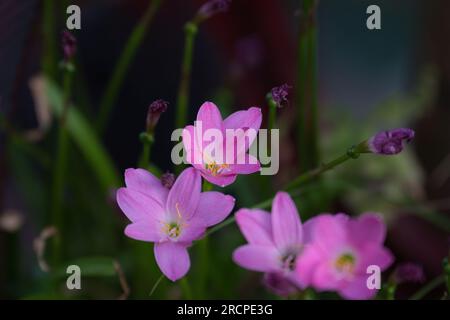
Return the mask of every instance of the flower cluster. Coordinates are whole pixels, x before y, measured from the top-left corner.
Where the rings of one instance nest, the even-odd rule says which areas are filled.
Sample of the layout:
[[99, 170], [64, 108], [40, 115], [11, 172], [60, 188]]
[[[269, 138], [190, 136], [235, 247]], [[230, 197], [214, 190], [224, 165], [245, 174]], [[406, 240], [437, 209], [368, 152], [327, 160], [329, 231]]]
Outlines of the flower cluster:
[[[154, 252], [157, 264], [166, 277], [175, 281], [186, 275], [190, 267], [189, 246], [204, 235], [207, 228], [222, 222], [234, 210], [235, 198], [217, 191], [202, 192], [202, 178], [219, 187], [223, 187], [234, 182], [238, 174], [250, 174], [260, 170], [260, 162], [247, 152], [256, 136], [248, 133], [260, 130], [262, 119], [261, 109], [254, 107], [233, 113], [223, 120], [217, 105], [206, 101], [199, 109], [195, 123], [184, 128], [182, 136], [187, 160], [192, 166], [184, 170], [177, 178], [168, 172], [159, 179], [145, 169], [127, 169], [125, 173], [125, 187], [117, 191], [117, 203], [131, 222], [125, 229], [125, 234], [130, 238], [154, 243]], [[394, 258], [388, 249], [384, 247], [386, 228], [378, 214], [365, 213], [355, 219], [343, 214], [320, 214], [302, 223], [294, 202], [287, 192], [278, 192], [273, 200], [271, 213], [258, 209], [239, 209], [235, 215], [237, 224], [247, 242], [235, 250], [232, 257], [236, 264], [247, 269], [264, 273], [264, 284], [276, 294], [286, 296], [309, 287], [319, 291], [334, 291], [347, 299], [368, 299], [374, 296], [377, 290], [368, 285], [368, 269], [375, 267], [382, 272], [391, 265]], [[404, 141], [410, 141], [415, 133], [409, 129], [397, 129], [378, 134], [364, 143], [368, 151], [381, 154], [395, 154], [402, 150]], [[280, 104], [286, 100], [288, 86], [283, 86], [272, 91], [273, 98]], [[149, 108], [157, 115], [168, 106], [160, 99]], [[211, 130], [219, 133], [213, 141], [204, 138], [203, 131]], [[227, 130], [236, 130], [238, 135], [226, 135]], [[227, 157], [217, 156], [223, 152]]]
[[302, 226], [299, 215], [294, 203], [288, 194], [284, 192], [278, 192], [273, 201], [271, 214], [258, 209], [241, 209], [236, 214], [238, 226], [248, 242], [234, 251], [233, 258], [238, 265], [251, 270], [266, 273], [265, 282], [274, 292], [284, 295], [289, 295], [297, 287], [301, 289], [311, 286], [320, 291], [335, 291], [341, 294], [344, 298], [353, 299], [367, 299], [373, 297], [377, 291], [369, 288], [366, 283], [368, 278], [367, 268], [372, 265], [378, 266], [381, 270], [385, 270], [392, 263], [393, 258], [389, 250], [383, 247], [385, 235], [385, 226], [377, 215], [367, 213], [356, 219], [352, 219], [343, 214], [332, 215], [328, 214], [319, 215], [309, 220]]

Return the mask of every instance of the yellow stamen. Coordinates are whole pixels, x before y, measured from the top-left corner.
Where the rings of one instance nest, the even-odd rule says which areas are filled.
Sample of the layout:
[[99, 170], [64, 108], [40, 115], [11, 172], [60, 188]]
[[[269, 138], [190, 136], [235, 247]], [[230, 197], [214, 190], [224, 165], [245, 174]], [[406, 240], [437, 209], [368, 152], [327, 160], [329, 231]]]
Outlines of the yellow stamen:
[[210, 175], [217, 176], [219, 173], [220, 175], [223, 171], [224, 170], [229, 168], [230, 166], [227, 164], [222, 164], [218, 165], [214, 160], [212, 163], [206, 163], [205, 166], [206, 170], [207, 170], [212, 174]]
[[335, 265], [335, 266], [339, 272], [349, 272], [349, 273], [353, 272], [355, 261], [355, 259], [353, 255], [347, 253], [342, 255], [336, 260]]

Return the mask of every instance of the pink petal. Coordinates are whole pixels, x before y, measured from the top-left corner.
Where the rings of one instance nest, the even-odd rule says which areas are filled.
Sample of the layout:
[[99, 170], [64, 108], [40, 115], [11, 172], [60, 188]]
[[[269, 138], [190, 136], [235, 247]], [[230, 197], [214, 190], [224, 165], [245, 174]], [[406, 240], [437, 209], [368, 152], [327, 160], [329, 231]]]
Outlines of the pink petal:
[[125, 181], [127, 188], [135, 190], [150, 196], [156, 200], [161, 204], [165, 204], [169, 190], [162, 185], [160, 180], [152, 174], [146, 170], [142, 169], [136, 169], [130, 168], [125, 170]]
[[394, 262], [394, 258], [391, 252], [387, 249], [377, 244], [371, 244], [363, 246], [359, 249], [360, 263], [358, 263], [358, 271], [365, 274], [368, 266], [373, 265], [379, 266], [381, 270], [385, 270]]
[[379, 244], [383, 244], [386, 234], [386, 228], [381, 217], [379, 215], [368, 213], [362, 215], [355, 220], [351, 220], [348, 225], [349, 229], [349, 236], [354, 243], [357, 244], [365, 243], [369, 242]]
[[[261, 109], [256, 107], [252, 107], [247, 110], [238, 111], [234, 113], [227, 117], [224, 121], [224, 125], [225, 131], [228, 129], [252, 129], [255, 131], [255, 135], [251, 136], [249, 140], [248, 144], [244, 146], [238, 146], [236, 155], [240, 152], [245, 152], [251, 145], [257, 136], [257, 132], [261, 125], [262, 120], [262, 116]], [[230, 146], [227, 146], [228, 149]]]
[[257, 130], [260, 128], [262, 120], [262, 113], [260, 108], [252, 107], [247, 110], [238, 111], [234, 113], [227, 117], [224, 121], [224, 127], [227, 129], [250, 128]]
[[188, 221], [193, 214], [194, 214], [197, 207], [201, 190], [201, 177], [197, 170], [191, 167], [184, 170], [177, 179], [169, 192], [166, 205], [166, 209], [171, 219], [178, 220], [181, 218]]
[[231, 212], [235, 204], [235, 200], [232, 196], [226, 195], [219, 192], [212, 191], [201, 193], [195, 216], [192, 218], [200, 221], [207, 227], [217, 224], [224, 220]]
[[224, 146], [226, 154], [226, 163], [231, 164], [237, 164], [247, 151], [250, 147], [256, 138], [258, 133], [255, 129], [249, 128], [240, 128], [236, 129], [225, 129], [225, 141]]
[[302, 229], [299, 215], [294, 203], [289, 195], [285, 192], [278, 192], [275, 197], [272, 204], [272, 224], [273, 238], [276, 245], [280, 250], [282, 250], [294, 244], [298, 244], [302, 243]]
[[241, 209], [235, 214], [236, 218], [236, 221], [241, 231], [245, 238], [250, 244], [268, 246], [274, 246], [272, 235], [271, 218], [269, 213], [265, 211], [258, 209]]
[[182, 134], [182, 138], [184, 147], [186, 151], [186, 159], [188, 163], [202, 167], [203, 157], [202, 159], [201, 149], [197, 141], [194, 131], [196, 129], [191, 125], [184, 128]]
[[159, 242], [163, 237], [161, 230], [161, 224], [155, 221], [139, 221], [128, 225], [125, 229], [125, 234], [129, 237], [136, 240], [151, 242]]
[[330, 262], [324, 259], [317, 265], [312, 278], [312, 283], [313, 287], [319, 291], [333, 290], [338, 287], [339, 280], [336, 278], [335, 273]]
[[192, 219], [185, 223], [185, 226], [182, 226], [182, 230], [180, 235], [176, 240], [177, 242], [190, 244], [190, 243], [203, 237], [206, 230], [206, 226], [204, 225], [202, 221], [199, 221], [195, 219]]
[[251, 174], [257, 172], [259, 172], [261, 167], [259, 162], [254, 156], [247, 154], [244, 155], [245, 162], [242, 164], [237, 164], [230, 165], [230, 171], [234, 174]]
[[188, 271], [190, 267], [190, 260], [188, 252], [186, 247], [182, 244], [174, 243], [170, 241], [159, 243], [155, 243], [154, 248], [154, 252], [157, 264], [164, 275], [171, 280], [175, 281], [185, 276]]
[[322, 214], [313, 218], [312, 218], [306, 226], [308, 228], [306, 233], [308, 240], [313, 242], [317, 245], [320, 246], [323, 251], [333, 253], [342, 248], [343, 245], [347, 245], [347, 220], [339, 215]]
[[345, 299], [358, 300], [365, 300], [373, 298], [377, 294], [378, 290], [374, 289], [369, 289], [367, 286], [367, 276], [359, 276], [361, 277], [356, 277], [350, 282], [349, 282], [338, 291]]
[[117, 203], [126, 216], [133, 222], [142, 221], [149, 221], [154, 220], [158, 221], [163, 219], [165, 213], [160, 203], [155, 200], [151, 197], [140, 192], [127, 188], [120, 188], [116, 194]]
[[305, 249], [297, 259], [296, 264], [296, 269], [295, 271], [298, 277], [299, 281], [302, 285], [304, 287], [308, 286], [312, 283], [314, 274], [318, 265], [319, 265], [323, 258], [322, 252], [316, 247], [312, 245], [307, 245]]
[[227, 186], [233, 183], [236, 179], [237, 175], [233, 174], [227, 175], [218, 175], [214, 176], [209, 173], [210, 172], [205, 171], [201, 171], [201, 176], [208, 181], [213, 184], [223, 187]]
[[206, 130], [211, 129], [218, 129], [222, 130], [222, 117], [219, 110], [215, 104], [211, 102], [204, 102], [200, 108], [197, 115], [197, 122], [201, 120], [202, 126], [202, 135], [199, 137], [202, 137]]
[[278, 252], [275, 247], [267, 246], [245, 245], [236, 249], [233, 253], [233, 259], [235, 263], [244, 268], [255, 271], [264, 272], [270, 272], [279, 270]]

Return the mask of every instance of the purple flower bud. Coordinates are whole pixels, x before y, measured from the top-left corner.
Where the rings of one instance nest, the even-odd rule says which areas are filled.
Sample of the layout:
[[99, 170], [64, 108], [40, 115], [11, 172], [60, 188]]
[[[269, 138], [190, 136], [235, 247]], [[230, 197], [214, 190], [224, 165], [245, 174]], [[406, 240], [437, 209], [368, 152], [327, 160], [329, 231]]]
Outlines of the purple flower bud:
[[284, 276], [280, 273], [274, 272], [264, 274], [263, 283], [267, 289], [277, 295], [285, 297], [298, 291], [295, 285], [291, 282]]
[[171, 189], [175, 181], [175, 175], [169, 172], [167, 172], [163, 174], [160, 179], [163, 186], [167, 188], [167, 189]]
[[198, 11], [197, 16], [198, 18], [202, 20], [207, 19], [216, 14], [219, 13], [228, 11], [229, 7], [231, 3], [231, 0], [210, 0], [203, 4]]
[[394, 272], [394, 279], [397, 284], [406, 283], [408, 282], [413, 283], [422, 283], [425, 281], [425, 277], [423, 269], [421, 265], [415, 263], [407, 262], [409, 263], [404, 263], [398, 266]]
[[374, 153], [385, 155], [394, 155], [400, 153], [404, 148], [403, 141], [410, 142], [414, 137], [415, 133], [412, 129], [406, 128], [400, 128], [387, 131], [383, 131], [378, 133], [368, 140], [367, 144], [370, 151]]
[[288, 94], [288, 90], [292, 88], [292, 87], [286, 84], [282, 84], [281, 86], [275, 87], [271, 89], [271, 92], [272, 98], [275, 102], [277, 106], [277, 107], [281, 108], [282, 107], [286, 104], [290, 104], [287, 98]]
[[69, 31], [65, 30], [62, 32], [62, 36], [61, 40], [64, 57], [64, 59], [66, 62], [70, 60], [75, 54], [77, 49], [77, 42], [75, 37]]
[[146, 124], [147, 132], [153, 132], [153, 131], [157, 124], [159, 120], [161, 114], [167, 110], [168, 106], [169, 103], [161, 99], [159, 99], [153, 102], [152, 102], [148, 109], [146, 121]]

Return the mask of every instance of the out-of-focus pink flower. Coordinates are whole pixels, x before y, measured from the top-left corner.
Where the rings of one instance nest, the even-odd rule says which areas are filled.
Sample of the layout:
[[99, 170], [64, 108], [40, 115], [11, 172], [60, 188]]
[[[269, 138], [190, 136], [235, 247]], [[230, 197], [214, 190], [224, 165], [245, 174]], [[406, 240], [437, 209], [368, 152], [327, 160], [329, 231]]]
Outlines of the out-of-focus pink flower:
[[[236, 214], [236, 221], [248, 244], [242, 246], [236, 249], [233, 254], [233, 260], [242, 267], [250, 270], [276, 274], [276, 287], [286, 293], [287, 283], [298, 284], [298, 278], [295, 270], [297, 257], [301, 252], [303, 244], [303, 234], [302, 227], [299, 215], [294, 203], [288, 194], [284, 192], [278, 192], [275, 197], [272, 206], [272, 214], [262, 210], [256, 209], [241, 209]], [[280, 288], [281, 281], [280, 277], [285, 278]], [[272, 280], [271, 284], [275, 284]]]
[[216, 14], [219, 13], [228, 11], [231, 3], [231, 0], [209, 0], [204, 4], [200, 7], [197, 13], [197, 17], [202, 20], [207, 19]]
[[424, 271], [422, 265], [416, 263], [409, 262], [403, 263], [398, 266], [397, 267], [394, 272], [394, 277], [393, 275], [394, 281], [398, 284], [411, 282], [409, 283], [423, 283], [425, 280], [425, 276]]
[[187, 249], [192, 243], [203, 235], [207, 227], [217, 224], [226, 218], [234, 206], [234, 197], [217, 192], [201, 192], [201, 176], [194, 168], [188, 168], [182, 172], [170, 190], [163, 186], [160, 180], [144, 169], [127, 169], [125, 173], [126, 188], [120, 188], [117, 192], [117, 202], [124, 213], [132, 223], [125, 228], [125, 233], [128, 237], [138, 240], [155, 243], [154, 252], [157, 264], [165, 276], [173, 281], [180, 279], [187, 273], [190, 267], [190, 260]]
[[223, 120], [219, 110], [216, 105], [211, 102], [205, 102], [200, 108], [197, 115], [197, 121], [192, 125], [186, 127], [183, 131], [183, 142], [187, 155], [187, 161], [197, 169], [205, 179], [214, 184], [224, 187], [234, 182], [238, 174], [250, 174], [260, 170], [260, 165], [258, 160], [247, 152], [256, 137], [262, 121], [262, 114], [260, 108], [252, 107], [247, 110], [238, 111]]
[[376, 265], [383, 271], [390, 266], [393, 261], [393, 257], [390, 251], [383, 246], [386, 230], [385, 226], [380, 217], [374, 214], [366, 213], [356, 219], [351, 219], [343, 214], [332, 215], [324, 214], [311, 219], [304, 224], [305, 249], [296, 264], [296, 272], [302, 285], [312, 286], [319, 291], [336, 291], [343, 297], [347, 299], [370, 299], [377, 293], [377, 289], [368, 289], [367, 280], [370, 274], [367, 273], [367, 266]]

